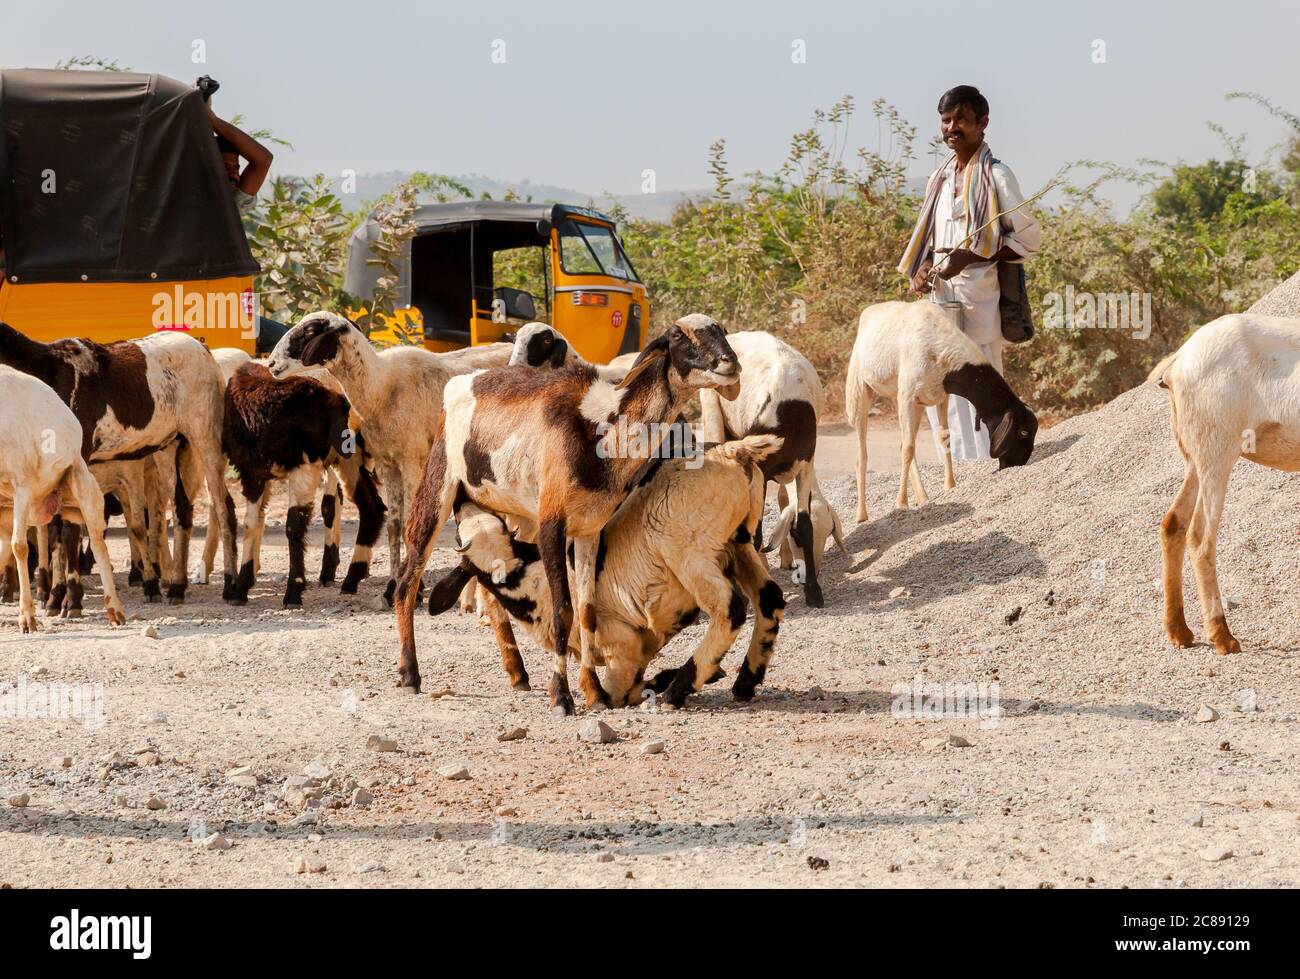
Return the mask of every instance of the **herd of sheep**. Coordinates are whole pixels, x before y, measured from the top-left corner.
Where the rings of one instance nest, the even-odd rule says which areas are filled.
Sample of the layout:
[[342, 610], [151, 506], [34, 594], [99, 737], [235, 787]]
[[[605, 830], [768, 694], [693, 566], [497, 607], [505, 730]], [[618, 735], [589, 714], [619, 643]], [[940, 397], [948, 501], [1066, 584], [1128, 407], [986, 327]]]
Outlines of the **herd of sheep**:
[[[124, 516], [130, 547], [130, 581], [148, 602], [185, 600], [195, 500], [206, 486], [211, 517], [202, 564], [206, 581], [223, 546], [223, 599], [243, 605], [256, 579], [266, 510], [274, 484], [288, 490], [289, 573], [282, 604], [300, 607], [307, 582], [306, 535], [318, 497], [326, 531], [319, 582], [333, 584], [340, 564], [342, 493], [358, 507], [360, 527], [341, 591], [352, 594], [369, 574], [372, 549], [387, 521], [390, 575], [383, 595], [397, 613], [399, 685], [420, 690], [414, 623], [425, 567], [441, 527], [454, 520], [459, 561], [427, 590], [430, 615], [460, 603], [491, 625], [510, 685], [527, 690], [529, 680], [513, 630], [517, 625], [553, 655], [548, 690], [552, 710], [574, 713], [567, 661], [575, 656], [587, 709], [635, 704], [651, 694], [673, 708], [725, 674], [721, 664], [753, 608], [753, 633], [731, 688], [738, 701], [753, 698], [772, 658], [787, 603], [762, 554], [777, 549], [810, 607], [823, 605], [819, 560], [830, 538], [843, 550], [842, 522], [819, 487], [813, 461], [825, 397], [815, 368], [789, 344], [765, 332], [728, 333], [706, 314], [684, 316], [641, 352], [605, 365], [588, 364], [552, 327], [532, 322], [513, 341], [440, 354], [409, 346], [378, 351], [353, 323], [335, 313], [308, 314], [280, 340], [265, 365], [174, 332], [104, 346], [82, 338], [41, 344], [0, 323], [0, 572], [5, 602], [18, 595], [20, 631], [38, 629], [34, 596], [52, 614], [79, 616], [87, 558], [98, 569], [110, 625], [126, 622], [103, 537], [108, 514]], [[1300, 470], [1300, 321], [1245, 314], [1223, 318], [1201, 329], [1150, 376], [1170, 393], [1175, 440], [1187, 463], [1187, 477], [1161, 527], [1167, 635], [1178, 646], [1192, 643], [1182, 604], [1182, 562], [1189, 544], [1208, 636], [1220, 653], [1239, 651], [1225, 620], [1213, 557], [1229, 475], [1238, 456], [1281, 470]], [[935, 305], [921, 301], [874, 305], [863, 312], [846, 379], [846, 413], [858, 436], [856, 520], [866, 521], [867, 416], [877, 396], [897, 401], [902, 438], [898, 504], [927, 502], [914, 455], [922, 410], [937, 405], [946, 486], [955, 485], [943, 424], [950, 395], [970, 400], [1000, 467], [1024, 465], [1033, 451], [1038, 421], [976, 346]], [[647, 678], [646, 671], [668, 641], [704, 613], [709, 626], [686, 662]], [[233, 465], [245, 500], [242, 554], [237, 554], [236, 509], [224, 476]], [[769, 482], [778, 486], [779, 519], [765, 549], [761, 525]], [[702, 443], [680, 419], [698, 401]]]

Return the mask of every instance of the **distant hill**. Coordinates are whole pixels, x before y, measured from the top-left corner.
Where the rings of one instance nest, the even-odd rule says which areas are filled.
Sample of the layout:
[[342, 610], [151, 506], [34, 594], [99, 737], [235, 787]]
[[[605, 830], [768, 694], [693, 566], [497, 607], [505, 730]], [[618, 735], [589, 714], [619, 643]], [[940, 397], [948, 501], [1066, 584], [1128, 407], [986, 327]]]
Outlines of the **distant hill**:
[[[499, 200], [512, 190], [521, 200], [531, 200], [538, 203], [556, 202], [574, 204], [608, 210], [616, 203], [621, 204], [632, 217], [646, 220], [666, 222], [680, 203], [688, 198], [698, 199], [710, 196], [709, 190], [672, 191], [653, 194], [634, 194], [620, 195], [594, 194], [569, 188], [523, 180], [516, 182], [504, 181], [478, 174], [454, 176], [455, 180], [467, 186], [476, 197], [486, 193]], [[357, 179], [357, 193], [345, 199], [345, 206], [351, 210], [386, 193], [411, 175], [407, 172], [391, 171], [380, 173], [358, 174]]]

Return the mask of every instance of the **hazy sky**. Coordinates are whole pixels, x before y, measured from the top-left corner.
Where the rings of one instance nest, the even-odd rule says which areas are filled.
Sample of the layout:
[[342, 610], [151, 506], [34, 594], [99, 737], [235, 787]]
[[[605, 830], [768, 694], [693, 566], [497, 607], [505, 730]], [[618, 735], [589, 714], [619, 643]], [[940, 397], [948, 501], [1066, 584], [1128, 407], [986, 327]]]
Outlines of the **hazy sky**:
[[[710, 142], [725, 136], [734, 173], [780, 165], [793, 132], [806, 125], [813, 110], [851, 93], [860, 103], [853, 144], [875, 142], [868, 103], [883, 96], [920, 128], [920, 150], [934, 130], [936, 96], [955, 83], [977, 84], [993, 103], [989, 143], [1016, 171], [1027, 194], [1043, 184], [1063, 161], [1088, 157], [1131, 163], [1142, 157], [1199, 160], [1222, 150], [1206, 120], [1249, 134], [1249, 152], [1258, 157], [1283, 139], [1284, 127], [1256, 106], [1223, 100], [1232, 89], [1257, 90], [1300, 114], [1300, 6], [1293, 1], [1021, 3], [744, 2], [459, 2], [451, 4], [370, 0], [261, 3], [1, 0], [0, 65], [47, 67], [68, 56], [93, 55], [186, 80], [207, 72], [223, 83], [215, 106], [293, 141], [294, 150], [277, 149], [276, 169], [294, 173], [415, 169], [557, 184], [590, 193], [638, 191], [643, 169], [655, 169], [659, 191], [710, 186], [705, 156]], [[792, 64], [792, 41], [806, 43], [806, 64]], [[191, 62], [195, 39], [206, 45], [206, 64]], [[1105, 64], [1093, 64], [1093, 41], [1105, 41]], [[492, 63], [496, 40], [504, 41], [505, 64]]]

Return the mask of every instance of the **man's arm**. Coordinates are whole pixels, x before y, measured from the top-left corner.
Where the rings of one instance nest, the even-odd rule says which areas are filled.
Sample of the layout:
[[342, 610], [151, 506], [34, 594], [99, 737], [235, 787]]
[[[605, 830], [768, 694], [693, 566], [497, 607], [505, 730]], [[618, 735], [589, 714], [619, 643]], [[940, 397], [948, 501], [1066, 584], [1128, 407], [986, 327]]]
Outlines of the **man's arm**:
[[[1002, 215], [999, 220], [1003, 244], [991, 258], [986, 259], [967, 249], [935, 250], [948, 256], [937, 275], [945, 279], [950, 279], [971, 265], [989, 262], [1020, 262], [1037, 251], [1040, 243], [1040, 226], [1024, 207]], [[993, 166], [993, 181], [997, 192], [999, 211], [1008, 211], [1021, 205], [1025, 200], [1014, 175], [1003, 163]]]
[[228, 140], [248, 163], [241, 172], [238, 184], [239, 189], [250, 195], [256, 195], [268, 175], [274, 155], [268, 149], [234, 125], [216, 116], [209, 106], [209, 112], [214, 133]]

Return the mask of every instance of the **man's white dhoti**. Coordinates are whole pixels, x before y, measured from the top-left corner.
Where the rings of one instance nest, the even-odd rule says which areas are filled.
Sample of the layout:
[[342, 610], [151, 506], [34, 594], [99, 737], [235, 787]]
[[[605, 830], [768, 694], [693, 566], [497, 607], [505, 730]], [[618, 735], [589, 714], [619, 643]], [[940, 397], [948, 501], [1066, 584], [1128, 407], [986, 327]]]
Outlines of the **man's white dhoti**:
[[[990, 447], [990, 434], [987, 429], [978, 424], [973, 406], [967, 399], [951, 394], [948, 399], [948, 418], [949, 438], [953, 462], [991, 458]], [[943, 450], [938, 431], [938, 408], [929, 406], [926, 410], [937, 456], [942, 460]], [[979, 344], [980, 348], [998, 372], [1002, 373], [1002, 342], [990, 344]]]

